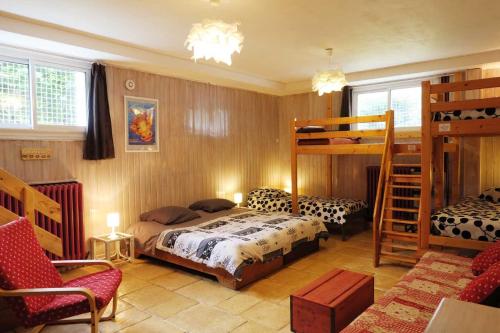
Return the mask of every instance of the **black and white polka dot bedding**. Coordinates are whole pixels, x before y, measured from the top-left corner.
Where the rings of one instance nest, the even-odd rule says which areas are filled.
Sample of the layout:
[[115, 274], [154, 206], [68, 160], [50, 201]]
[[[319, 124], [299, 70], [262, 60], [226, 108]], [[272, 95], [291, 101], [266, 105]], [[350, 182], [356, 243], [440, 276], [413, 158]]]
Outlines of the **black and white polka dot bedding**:
[[[330, 223], [345, 224], [347, 215], [358, 212], [367, 207], [367, 203], [361, 200], [338, 198], [327, 198], [311, 196], [299, 196], [299, 204], [300, 214], [304, 216], [312, 216], [317, 217], [325, 223]], [[259, 211], [272, 212], [280, 212], [291, 213], [292, 209], [292, 203], [290, 194], [280, 190], [268, 189], [272, 190], [272, 195], [264, 195], [262, 191], [268, 190], [266, 189], [260, 189], [249, 192], [247, 202], [248, 207]], [[277, 191], [282, 191], [281, 196], [276, 196]]]
[[483, 108], [485, 109], [467, 110], [458, 110], [446, 112], [438, 112], [434, 114], [434, 120], [437, 121], [465, 120], [479, 119], [500, 118], [500, 108]]
[[466, 239], [470, 239], [484, 241], [491, 241], [500, 240], [500, 202], [496, 202], [474, 197], [467, 197], [456, 205], [444, 208], [432, 215], [431, 220], [434, 234], [439, 235], [453, 237], [460, 237]]

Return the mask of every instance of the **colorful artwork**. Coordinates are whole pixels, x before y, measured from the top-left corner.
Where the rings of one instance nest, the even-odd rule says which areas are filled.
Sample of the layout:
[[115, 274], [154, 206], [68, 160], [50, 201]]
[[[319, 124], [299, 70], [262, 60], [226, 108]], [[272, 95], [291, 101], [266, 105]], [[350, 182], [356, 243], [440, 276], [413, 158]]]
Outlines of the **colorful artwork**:
[[126, 129], [126, 151], [135, 151], [158, 152], [159, 150], [158, 127], [158, 100], [154, 99], [140, 98], [125, 96]]

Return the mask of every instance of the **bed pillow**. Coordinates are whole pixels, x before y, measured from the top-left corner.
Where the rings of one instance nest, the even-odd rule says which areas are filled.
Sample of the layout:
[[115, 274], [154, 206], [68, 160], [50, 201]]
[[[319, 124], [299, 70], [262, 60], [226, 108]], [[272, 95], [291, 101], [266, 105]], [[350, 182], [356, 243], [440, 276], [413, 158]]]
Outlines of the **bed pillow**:
[[269, 188], [258, 188], [253, 190], [248, 193], [248, 197], [259, 197], [276, 198], [285, 197], [291, 195], [285, 191], [279, 189]]
[[463, 301], [471, 302], [476, 303], [481, 303], [489, 297], [492, 294], [500, 287], [500, 262], [498, 262], [493, 265], [485, 272], [480, 275], [470, 282], [463, 291], [459, 294], [458, 298]]
[[500, 188], [496, 187], [498, 188], [490, 188], [486, 190], [480, 194], [479, 198], [493, 203], [500, 203]]
[[189, 221], [200, 217], [200, 215], [192, 210], [184, 207], [176, 206], [166, 206], [149, 211], [141, 214], [139, 219], [142, 221], [152, 221], [167, 225], [172, 224], [176, 224]]
[[477, 275], [481, 274], [486, 271], [489, 267], [498, 262], [500, 262], [500, 242], [497, 241], [488, 246], [485, 250], [478, 254], [473, 260], [471, 268], [474, 274]]
[[318, 133], [327, 131], [322, 127], [314, 126], [309, 126], [307, 127], [303, 127], [296, 130], [296, 133]]
[[233, 202], [229, 200], [225, 199], [213, 198], [215, 199], [211, 199], [201, 200], [196, 202], [190, 205], [189, 208], [193, 210], [201, 210], [212, 213], [233, 208], [233, 207], [237, 205]]

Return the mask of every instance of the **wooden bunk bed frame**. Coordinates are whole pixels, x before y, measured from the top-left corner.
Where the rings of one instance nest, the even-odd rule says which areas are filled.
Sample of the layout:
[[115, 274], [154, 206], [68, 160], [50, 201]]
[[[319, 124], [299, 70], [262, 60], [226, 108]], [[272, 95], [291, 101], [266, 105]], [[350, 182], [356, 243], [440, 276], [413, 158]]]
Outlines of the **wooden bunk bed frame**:
[[[384, 179], [386, 170], [385, 166], [385, 161], [389, 158], [388, 151], [394, 149], [394, 112], [389, 110], [383, 115], [365, 116], [334, 118], [329, 118], [306, 120], [293, 120], [291, 123], [290, 133], [291, 137], [291, 155], [292, 213], [299, 214], [298, 203], [298, 184], [297, 165], [298, 155], [303, 154], [337, 155], [348, 154], [381, 154], [382, 160], [379, 181], [374, 212], [374, 218], [380, 214], [378, 201], [382, 190], [382, 180]], [[384, 143], [378, 143], [326, 145], [298, 145], [298, 139], [321, 139], [348, 138], [350, 137], [373, 138], [384, 138]], [[372, 123], [380, 123], [381, 121], [386, 125], [383, 129], [338, 131], [329, 127], [345, 124]], [[327, 127], [326, 132], [306, 133], [297, 133], [297, 129], [309, 126], [320, 126]], [[328, 179], [327, 194], [331, 197], [332, 169], [329, 162], [327, 173]]]
[[[430, 245], [434, 245], [481, 250], [488, 246], [488, 242], [443, 236], [431, 235], [431, 213], [433, 205], [438, 209], [443, 207], [442, 196], [444, 189], [444, 167], [443, 158], [444, 137], [453, 138], [471, 136], [479, 137], [486, 136], [500, 136], [500, 118], [462, 120], [440, 121], [433, 121], [435, 113], [459, 110], [469, 110], [493, 107], [500, 107], [500, 97], [463, 100], [463, 95], [465, 91], [500, 87], [500, 78], [488, 78], [450, 83], [432, 84], [428, 81], [422, 82], [422, 153], [421, 168], [422, 176], [421, 199], [421, 228], [419, 228], [419, 248], [423, 250], [428, 249]], [[431, 103], [431, 95], [442, 95], [446, 93], [455, 93], [454, 101], [443, 101], [439, 99], [436, 103]], [[432, 196], [433, 183], [435, 188], [436, 196]]]

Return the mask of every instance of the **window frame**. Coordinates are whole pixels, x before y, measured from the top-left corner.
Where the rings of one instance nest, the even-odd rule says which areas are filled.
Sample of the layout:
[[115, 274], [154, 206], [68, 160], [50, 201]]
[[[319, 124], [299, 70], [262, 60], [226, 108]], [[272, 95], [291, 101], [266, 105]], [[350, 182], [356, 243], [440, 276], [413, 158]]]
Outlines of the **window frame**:
[[[421, 87], [421, 82], [425, 80], [431, 80], [435, 77], [430, 78], [423, 78], [400, 81], [394, 81], [376, 84], [365, 85], [353, 87], [352, 96], [352, 116], [358, 116], [358, 95], [366, 93], [387, 92], [387, 101], [388, 109], [392, 108], [391, 107], [392, 90], [402, 89], [409, 88]], [[413, 132], [421, 130], [421, 126], [403, 127], [395, 127], [395, 132]], [[357, 123], [354, 129], [358, 129]]]
[[[41, 125], [37, 124], [36, 91], [36, 66], [44, 66], [59, 69], [83, 72], [85, 75], [85, 110], [88, 110], [88, 99], [90, 84], [91, 63], [88, 61], [40, 53], [35, 51], [21, 50], [8, 47], [0, 47], [0, 61], [4, 61], [28, 65], [29, 77], [30, 101], [31, 125], [7, 126], [0, 124], [0, 139], [31, 140], [84, 140], [88, 125], [80, 126], [46, 125]], [[88, 120], [88, 112], [84, 115]]]

